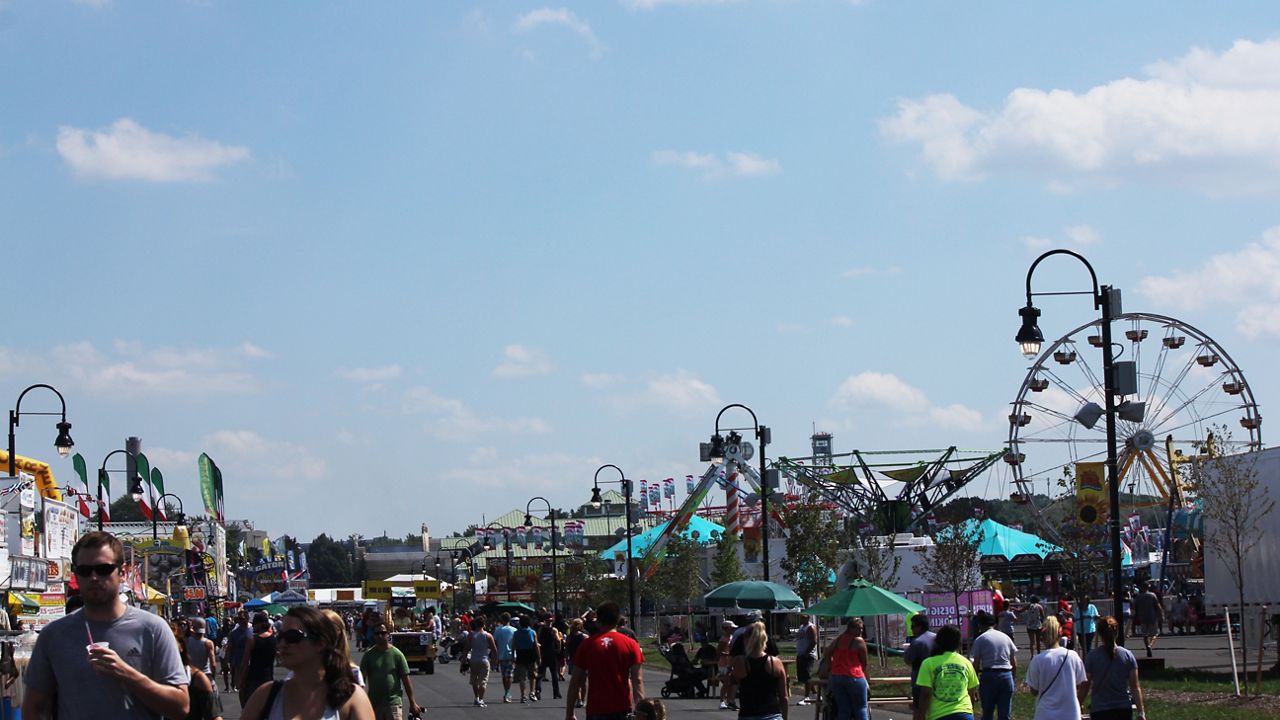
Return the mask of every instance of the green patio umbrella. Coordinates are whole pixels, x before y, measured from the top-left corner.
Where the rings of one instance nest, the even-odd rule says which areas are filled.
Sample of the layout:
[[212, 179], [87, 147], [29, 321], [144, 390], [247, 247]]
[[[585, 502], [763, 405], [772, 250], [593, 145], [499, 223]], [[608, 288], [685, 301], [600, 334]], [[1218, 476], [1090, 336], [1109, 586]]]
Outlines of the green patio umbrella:
[[835, 617], [860, 617], [903, 614], [924, 611], [924, 607], [916, 603], [861, 579], [854, 579], [847, 588], [805, 610], [806, 614]]
[[491, 603], [485, 604], [481, 609], [485, 611], [493, 611], [524, 612], [533, 613], [537, 611], [536, 608], [524, 603], [516, 601], [502, 601], [504, 602]]
[[795, 592], [785, 585], [758, 580], [745, 580], [725, 584], [704, 595], [704, 604], [708, 607], [770, 610], [797, 609], [803, 605], [803, 601]]

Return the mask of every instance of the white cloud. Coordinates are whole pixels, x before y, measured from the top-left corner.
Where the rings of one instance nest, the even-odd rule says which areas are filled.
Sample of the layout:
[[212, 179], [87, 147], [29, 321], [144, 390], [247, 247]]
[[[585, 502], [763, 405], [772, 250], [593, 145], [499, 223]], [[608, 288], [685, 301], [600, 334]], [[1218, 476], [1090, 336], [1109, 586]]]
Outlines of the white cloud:
[[167, 478], [193, 476], [197, 467], [198, 452], [159, 447], [149, 448], [144, 446], [143, 453], [150, 462], [152, 467], [160, 469]]
[[538, 417], [516, 418], [482, 417], [459, 400], [442, 397], [429, 388], [420, 386], [410, 389], [405, 396], [402, 409], [406, 414], [427, 416], [426, 432], [439, 439], [454, 441], [487, 433], [541, 434], [549, 432], [551, 428], [547, 422]]
[[849, 411], [864, 410], [890, 411], [898, 416], [899, 421], [907, 425], [921, 425], [930, 424], [953, 429], [975, 431], [984, 429], [984, 421], [980, 412], [959, 404], [944, 406], [935, 406], [923, 391], [905, 382], [893, 374], [866, 371], [847, 378], [841, 383], [832, 399], [833, 406]]
[[735, 0], [624, 0], [624, 4], [634, 9], [647, 10], [653, 10], [662, 7], [679, 6], [720, 5], [737, 1]]
[[1021, 241], [1030, 252], [1040, 252], [1053, 247], [1061, 247], [1077, 249], [1086, 248], [1095, 245], [1100, 241], [1100, 237], [1096, 230], [1088, 225], [1083, 224], [1065, 227], [1062, 232], [1062, 239], [1058, 240], [1040, 236], [1024, 236]]
[[651, 158], [655, 165], [677, 167], [701, 172], [703, 178], [708, 180], [726, 177], [759, 177], [781, 173], [780, 163], [776, 160], [763, 158], [753, 153], [741, 152], [728, 152], [723, 159], [713, 154], [665, 149], [652, 152]]
[[112, 180], [139, 180], [155, 182], [209, 181], [215, 168], [236, 163], [249, 157], [249, 151], [246, 147], [224, 145], [192, 134], [177, 138], [148, 130], [129, 118], [120, 118], [107, 129], [94, 131], [67, 126], [60, 127], [56, 143], [59, 154], [79, 177]]
[[505, 360], [493, 370], [493, 376], [508, 379], [545, 375], [551, 373], [554, 367], [549, 358], [540, 350], [517, 344], [504, 346], [503, 353]]
[[848, 328], [854, 325], [853, 319], [848, 316], [842, 315], [836, 315], [831, 318], [831, 324], [837, 327]]
[[625, 381], [624, 376], [605, 373], [584, 373], [580, 378], [581, 385], [594, 390], [600, 390], [609, 388], [619, 384]]
[[271, 359], [275, 357], [273, 353], [250, 342], [246, 341], [241, 344], [241, 352], [247, 357], [257, 359]]
[[265, 476], [272, 479], [292, 481], [303, 480], [316, 480], [326, 476], [326, 461], [314, 455], [304, 446], [284, 441], [272, 440], [250, 430], [221, 430], [202, 438], [200, 449], [216, 461], [223, 474], [247, 479]]
[[58, 346], [46, 351], [29, 351], [0, 348], [0, 376], [38, 373], [95, 395], [115, 397], [158, 396], [194, 396], [253, 393], [258, 389], [257, 379], [242, 366], [248, 358], [241, 347], [181, 348], [160, 347], [150, 348], [137, 342], [117, 341], [106, 351], [88, 342], [81, 341]]
[[378, 367], [343, 369], [337, 372], [338, 377], [353, 382], [364, 384], [378, 384], [397, 379], [402, 376], [402, 368], [397, 363]]
[[874, 268], [863, 266], [853, 267], [841, 272], [840, 277], [848, 279], [856, 278], [868, 275], [874, 272]]
[[1166, 276], [1153, 276], [1142, 279], [1138, 289], [1153, 305], [1174, 310], [1194, 310], [1214, 306], [1236, 307], [1236, 329], [1248, 338], [1256, 338], [1263, 335], [1280, 335], [1280, 225], [1265, 231], [1260, 242], [1251, 243], [1241, 250], [1212, 256], [1199, 269], [1175, 272]]
[[564, 8], [549, 8], [545, 7], [534, 10], [519, 17], [514, 28], [517, 32], [528, 32], [545, 25], [564, 27], [583, 38], [589, 45], [592, 57], [598, 57], [603, 53], [604, 47], [595, 34], [588, 22], [580, 18], [571, 10]]
[[675, 373], [661, 376], [649, 381], [646, 390], [647, 398], [652, 402], [672, 410], [684, 412], [712, 406], [720, 403], [718, 393], [714, 387], [702, 380], [695, 374], [679, 368]]
[[1198, 48], [1179, 59], [1145, 67], [1146, 79], [1121, 78], [1082, 92], [1017, 88], [1008, 95], [1002, 108], [992, 114], [967, 106], [949, 93], [899, 101], [898, 113], [881, 121], [881, 133], [892, 141], [919, 145], [923, 159], [945, 180], [976, 180], [997, 173], [1013, 171], [1039, 175], [1060, 189], [1082, 179], [1109, 184], [1133, 175], [1190, 185], [1209, 193], [1276, 190], [1280, 182], [1280, 39], [1258, 43], [1242, 40], [1220, 54]]
[[[598, 465], [597, 459], [576, 456], [565, 453], [532, 454], [515, 457], [506, 457], [496, 447], [479, 447], [472, 452], [466, 465], [442, 470], [441, 479], [450, 486], [505, 491], [518, 487], [531, 494], [564, 489], [565, 478], [587, 477]], [[508, 509], [507, 505], [490, 509], [490, 516]], [[479, 509], [472, 521], [479, 522]], [[459, 527], [469, 520], [464, 518], [459, 523]]]

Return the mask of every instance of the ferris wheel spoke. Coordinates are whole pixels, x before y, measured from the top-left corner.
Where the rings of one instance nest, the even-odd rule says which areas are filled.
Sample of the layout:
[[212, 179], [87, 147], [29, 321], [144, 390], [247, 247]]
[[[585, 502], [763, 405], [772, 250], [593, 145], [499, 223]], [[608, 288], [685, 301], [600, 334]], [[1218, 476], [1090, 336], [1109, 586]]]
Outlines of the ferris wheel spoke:
[[[1180, 425], [1162, 431], [1163, 433], [1171, 435], [1178, 430], [1184, 429], [1236, 411], [1240, 409], [1238, 406], [1233, 406], [1205, 416], [1195, 418]], [[1199, 438], [1191, 442], [1199, 442]], [[1159, 428], [1152, 428], [1153, 432]]]
[[1062, 423], [1058, 425], [1054, 425], [1053, 428], [1061, 427], [1061, 424], [1067, 424], [1076, 422], [1073, 417], [1055, 409], [1037, 404], [1032, 404], [1031, 407], [1038, 412], [1060, 419]]
[[1085, 376], [1091, 387], [1097, 391], [1097, 389], [1105, 387], [1104, 383], [1100, 382], [1090, 365], [1078, 359], [1077, 363], [1080, 367], [1082, 372]]
[[[1151, 376], [1152, 380], [1145, 398], [1148, 407], [1152, 407], [1152, 403], [1159, 386], [1159, 381], [1163, 376], [1164, 367], [1169, 356], [1170, 348], [1162, 341], [1160, 347], [1160, 352]], [[1175, 336], [1175, 329], [1171, 325], [1166, 332], [1165, 339]]]
[[1194, 365], [1196, 356], [1193, 352], [1177, 376], [1172, 382], [1168, 383], [1167, 390], [1159, 399], [1148, 406], [1152, 417], [1159, 417], [1163, 413], [1169, 402], [1189, 373]]
[[1091, 401], [1054, 372], [1046, 367], [1041, 366], [1042, 372], [1060, 389], [1065, 393], [1075, 398], [1081, 405]]
[[1177, 417], [1187, 408], [1191, 406], [1201, 397], [1210, 390], [1215, 388], [1217, 384], [1217, 377], [1210, 384], [1202, 388], [1192, 395], [1186, 398], [1184, 402], [1173, 411], [1159, 416], [1159, 420], [1157, 423], [1154, 419], [1150, 426], [1153, 432], [1157, 430], [1172, 419]]

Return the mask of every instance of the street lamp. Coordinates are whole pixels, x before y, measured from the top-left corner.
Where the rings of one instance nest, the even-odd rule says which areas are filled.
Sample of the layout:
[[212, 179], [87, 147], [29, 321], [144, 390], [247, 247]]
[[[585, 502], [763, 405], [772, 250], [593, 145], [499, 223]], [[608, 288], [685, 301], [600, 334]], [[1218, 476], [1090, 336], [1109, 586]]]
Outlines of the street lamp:
[[[1026, 276], [1026, 306], [1018, 311], [1023, 323], [1015, 338], [1023, 355], [1030, 359], [1039, 355], [1044, 338], [1037, 322], [1040, 312], [1032, 303], [1032, 297], [1039, 295], [1091, 295], [1095, 310], [1101, 310], [1101, 341], [1103, 353], [1103, 364], [1107, 450], [1106, 460], [1110, 509], [1109, 521], [1112, 583], [1114, 612], [1119, 612], [1123, 604], [1118, 461], [1117, 457], [1116, 396], [1136, 393], [1136, 365], [1125, 363], [1123, 368], [1118, 368], [1113, 351], [1111, 325], [1114, 318], [1122, 313], [1120, 290], [1109, 285], [1099, 286], [1094, 268], [1083, 256], [1070, 250], [1058, 249], [1041, 254], [1031, 265]], [[1033, 293], [1031, 288], [1032, 276], [1039, 263], [1052, 255], [1066, 254], [1080, 261], [1089, 271], [1092, 287], [1089, 291]], [[1097, 420], [1096, 404], [1092, 409], [1087, 405], [1075, 418], [1083, 425], [1090, 428]], [[1120, 377], [1120, 369], [1125, 371], [1124, 377]], [[1118, 640], [1123, 644], [1123, 632]]]
[[[474, 554], [470, 547], [462, 546], [450, 551], [451, 567], [452, 569], [451, 576], [453, 580], [453, 610], [456, 616], [458, 614], [457, 601], [457, 567], [461, 559], [461, 553], [466, 553], [468, 565], [468, 576], [470, 576], [471, 565], [474, 561]], [[472, 585], [472, 590], [474, 595], [474, 585]]]
[[[505, 553], [506, 583], [506, 598], [509, 603], [512, 599], [512, 558], [511, 531], [510, 529], [494, 523], [490, 523], [485, 529], [493, 528], [502, 530]], [[489, 540], [489, 533], [486, 532], [483, 544], [483, 549], [487, 551], [493, 549], [493, 547]]]
[[754, 412], [745, 405], [735, 403], [726, 406], [720, 410], [716, 417], [714, 433], [711, 437], [709, 446], [704, 446], [703, 459], [716, 463], [724, 462], [726, 454], [743, 462], [750, 457], [739, 456], [741, 437], [735, 430], [730, 428], [726, 446], [726, 438], [720, 434], [720, 420], [724, 412], [732, 408], [742, 408], [751, 415], [753, 422], [752, 428], [759, 443], [759, 471], [761, 486], [760, 496], [761, 502], [761, 529], [763, 578], [767, 583], [770, 579], [769, 542], [769, 497], [776, 484], [776, 471], [771, 475], [766, 468], [765, 450], [771, 439], [771, 430], [766, 426], [760, 425]]
[[35, 384], [26, 388], [19, 394], [15, 407], [9, 414], [8, 441], [8, 473], [10, 477], [17, 479], [15, 436], [15, 429], [19, 426], [22, 413], [20, 409], [23, 397], [30, 391], [37, 388], [44, 388], [50, 390], [59, 398], [62, 408], [59, 413], [41, 412], [27, 412], [26, 415], [33, 415], [60, 416], [60, 421], [56, 424], [58, 434], [54, 442], [54, 446], [59, 456], [66, 458], [74, 444], [69, 432], [72, 425], [66, 421], [66, 409], [65, 400], [59, 391], [50, 385], [44, 384]]
[[[175, 535], [186, 532], [185, 521], [185, 515], [182, 500], [177, 496], [171, 493], [164, 493], [155, 499], [152, 512], [153, 546], [158, 546], [158, 522], [157, 518], [160, 512], [164, 498], [169, 497], [177, 501], [178, 505], [178, 512], [175, 518]], [[141, 498], [141, 489], [139, 486], [135, 499]], [[140, 486], [140, 479], [137, 484]]]
[[[108, 453], [104, 458], [98, 472], [98, 485], [97, 489], [98, 505], [98, 530], [102, 531], [104, 527], [103, 516], [104, 504], [108, 509], [110, 504], [109, 496], [104, 500], [103, 493], [104, 485], [109, 487], [107, 464], [108, 460], [115, 455], [120, 454], [136, 458], [136, 454], [126, 449], [117, 449]], [[129, 492], [135, 501], [142, 499], [142, 483], [140, 475], [134, 474], [129, 480]]]
[[626, 539], [627, 553], [626, 566], [628, 589], [629, 611], [628, 621], [634, 625], [637, 621], [637, 613], [635, 589], [635, 578], [632, 542], [632, 498], [631, 489], [632, 481], [626, 478], [624, 472], [614, 464], [605, 464], [598, 468], [593, 479], [593, 487], [590, 502], [593, 507], [598, 508], [602, 503], [602, 498], [599, 487], [599, 473], [607, 468], [611, 468], [617, 471], [620, 477], [615, 481], [605, 481], [606, 484], [621, 484], [624, 494]]
[[557, 540], [556, 511], [547, 499], [541, 496], [536, 496], [527, 503], [524, 525], [527, 529], [533, 525], [530, 509], [534, 501], [540, 500], [546, 504], [551, 524], [551, 536], [550, 540], [551, 546], [553, 593], [553, 617], [559, 620], [558, 591], [557, 550]]

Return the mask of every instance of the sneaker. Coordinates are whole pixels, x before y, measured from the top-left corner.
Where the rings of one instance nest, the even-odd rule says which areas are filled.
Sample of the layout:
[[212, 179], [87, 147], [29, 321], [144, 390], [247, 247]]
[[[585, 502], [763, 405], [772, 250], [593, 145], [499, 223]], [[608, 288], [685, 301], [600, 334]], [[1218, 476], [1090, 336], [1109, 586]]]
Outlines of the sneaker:
[[808, 697], [801, 698], [796, 704], [799, 706], [807, 706], [810, 702]]
[[479, 698], [474, 698], [473, 701], [473, 705], [477, 707], [481, 706], [481, 702]]
[[525, 703], [526, 701], [526, 697], [523, 693], [522, 695], [521, 693], [520, 700], [521, 703]]
[[482, 707], [487, 707], [487, 706], [484, 700], [480, 700], [478, 703], [478, 706], [484, 708]]
[[730, 709], [728, 703], [721, 701], [719, 705], [719, 709], [724, 710]]
[[510, 703], [512, 702], [509, 696], [508, 695], [504, 695], [503, 699], [503, 703]]
[[575, 704], [575, 707], [580, 708], [584, 707], [584, 704], [582, 700], [578, 700]]

